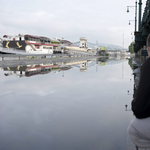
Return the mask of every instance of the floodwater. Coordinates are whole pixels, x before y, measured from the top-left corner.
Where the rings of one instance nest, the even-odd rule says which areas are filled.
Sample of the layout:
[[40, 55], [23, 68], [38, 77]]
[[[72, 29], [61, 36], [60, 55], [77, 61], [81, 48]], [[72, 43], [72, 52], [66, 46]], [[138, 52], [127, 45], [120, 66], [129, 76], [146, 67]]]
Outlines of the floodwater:
[[[135, 150], [127, 134], [127, 128], [133, 116], [130, 104], [133, 97], [133, 89], [134, 85], [132, 73], [132, 70], [128, 63], [129, 59], [114, 59], [102, 60], [90, 60], [79, 62], [70, 63], [40, 64], [24, 66], [6, 67], [0, 69], [0, 149], [3, 150]], [[129, 105], [126, 112], [125, 105]]]

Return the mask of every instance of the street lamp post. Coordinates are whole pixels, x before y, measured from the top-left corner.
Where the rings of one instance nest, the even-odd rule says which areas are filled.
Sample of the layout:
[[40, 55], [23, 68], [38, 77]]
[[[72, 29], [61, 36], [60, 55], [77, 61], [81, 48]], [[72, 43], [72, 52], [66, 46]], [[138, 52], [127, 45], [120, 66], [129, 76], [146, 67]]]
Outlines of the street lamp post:
[[141, 19], [142, 7], [142, 0], [139, 0], [139, 4], [138, 2], [139, 6], [139, 33], [141, 30], [141, 26], [142, 28], [141, 23]]
[[[135, 7], [135, 21], [134, 19], [135, 23], [135, 31], [136, 33], [137, 25], [137, 0], [135, 3], [135, 6], [127, 6], [127, 13], [129, 13], [129, 7]], [[130, 21], [132, 20], [129, 20], [129, 24], [130, 26]]]

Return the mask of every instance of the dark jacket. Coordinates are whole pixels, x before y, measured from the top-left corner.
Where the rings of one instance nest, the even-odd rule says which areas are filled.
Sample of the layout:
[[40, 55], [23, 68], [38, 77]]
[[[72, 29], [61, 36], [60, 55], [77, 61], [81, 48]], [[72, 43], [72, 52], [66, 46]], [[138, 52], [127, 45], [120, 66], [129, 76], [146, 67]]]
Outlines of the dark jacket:
[[140, 77], [139, 85], [137, 91], [135, 95], [135, 97], [132, 102], [132, 111], [133, 111], [135, 116], [140, 119], [150, 117], [150, 58], [148, 58], [144, 63], [141, 68]]

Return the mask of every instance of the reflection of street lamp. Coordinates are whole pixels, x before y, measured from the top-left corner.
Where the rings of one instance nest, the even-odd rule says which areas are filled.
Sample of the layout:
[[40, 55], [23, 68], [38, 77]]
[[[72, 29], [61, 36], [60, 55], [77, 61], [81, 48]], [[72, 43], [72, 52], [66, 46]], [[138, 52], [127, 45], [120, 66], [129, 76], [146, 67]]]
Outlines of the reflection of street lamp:
[[125, 111], [132, 111], [127, 109], [128, 105], [126, 103], [125, 108], [126, 108]]
[[138, 147], [136, 146], [135, 145], [136, 149], [137, 150], [138, 150]]
[[130, 25], [132, 24], [130, 22], [132, 21], [136, 21], [134, 20], [129, 20], [129, 24]]
[[[136, 28], [137, 24], [137, 0], [135, 3], [135, 6], [127, 6], [127, 13], [129, 13], [129, 7], [135, 7], [135, 21], [134, 19], [135, 23], [135, 33], [136, 31], [137, 26]], [[129, 24], [130, 26], [130, 21]]]

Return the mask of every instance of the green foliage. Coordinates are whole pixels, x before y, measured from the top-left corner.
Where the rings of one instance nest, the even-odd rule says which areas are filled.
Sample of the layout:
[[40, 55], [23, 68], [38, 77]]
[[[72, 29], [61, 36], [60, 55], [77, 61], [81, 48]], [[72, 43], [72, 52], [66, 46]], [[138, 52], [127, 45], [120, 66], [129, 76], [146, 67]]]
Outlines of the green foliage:
[[128, 62], [128, 63], [133, 70], [133, 67], [132, 58], [130, 58]]
[[60, 42], [58, 41], [51, 41], [52, 44], [60, 44]]
[[105, 50], [105, 47], [101, 47], [101, 50]]
[[60, 67], [56, 68], [52, 68], [53, 71], [60, 70]]
[[32, 59], [36, 58], [36, 56], [27, 56], [27, 59]]
[[101, 53], [101, 56], [109, 56], [109, 54], [107, 53]]
[[134, 53], [134, 42], [132, 42], [129, 46], [129, 51], [130, 53]]

